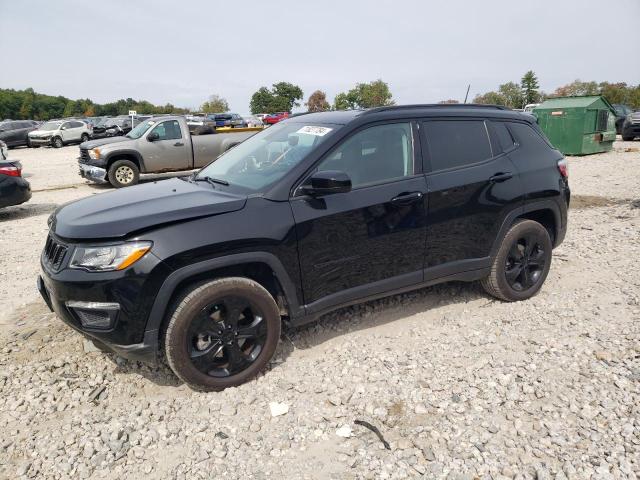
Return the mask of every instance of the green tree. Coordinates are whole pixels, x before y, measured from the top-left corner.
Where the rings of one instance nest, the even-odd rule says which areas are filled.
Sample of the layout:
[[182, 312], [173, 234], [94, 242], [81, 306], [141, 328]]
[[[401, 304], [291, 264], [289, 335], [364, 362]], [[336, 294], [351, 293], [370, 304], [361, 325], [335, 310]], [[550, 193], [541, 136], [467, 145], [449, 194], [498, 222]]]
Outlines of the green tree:
[[578, 79], [577, 79], [571, 83], [557, 88], [551, 96], [572, 96], [595, 95], [599, 94], [598, 86], [597, 82], [593, 81], [589, 82], [584, 82]]
[[367, 83], [359, 83], [352, 89], [345, 93], [339, 93], [334, 100], [334, 108], [338, 110], [360, 108], [370, 108], [382, 106], [395, 105], [388, 84], [380, 79]]
[[346, 93], [339, 93], [335, 96], [334, 100], [334, 104], [333, 106], [334, 110], [348, 110], [357, 108], [356, 101], [353, 94], [352, 96], [349, 91]]
[[298, 86], [285, 82], [280, 82], [272, 85], [272, 89], [262, 87], [252, 95], [250, 103], [250, 109], [252, 114], [265, 113], [273, 113], [281, 111], [285, 111], [290, 112], [295, 107], [301, 105], [297, 102], [303, 98], [303, 92]]
[[514, 82], [507, 82], [507, 83], [500, 85], [498, 91], [499, 94], [502, 98], [504, 103], [500, 103], [500, 105], [504, 105], [510, 108], [523, 108], [524, 104], [529, 103], [536, 103], [534, 102], [525, 102], [525, 97], [526, 95], [520, 85]]
[[506, 100], [503, 95], [495, 91], [491, 91], [484, 94], [479, 94], [474, 98], [473, 103], [479, 104], [498, 105], [506, 105]]
[[326, 98], [326, 93], [320, 90], [315, 90], [309, 97], [306, 104], [307, 108], [309, 112], [314, 112], [325, 111], [330, 109], [330, 105]]
[[208, 101], [205, 102], [201, 105], [200, 110], [205, 113], [214, 113], [225, 112], [229, 111], [229, 106], [227, 100], [216, 94], [214, 94], [209, 97]]
[[521, 80], [521, 84], [524, 104], [538, 103], [540, 99], [540, 93], [538, 92], [539, 86], [538, 80], [533, 71], [529, 69], [524, 75]]

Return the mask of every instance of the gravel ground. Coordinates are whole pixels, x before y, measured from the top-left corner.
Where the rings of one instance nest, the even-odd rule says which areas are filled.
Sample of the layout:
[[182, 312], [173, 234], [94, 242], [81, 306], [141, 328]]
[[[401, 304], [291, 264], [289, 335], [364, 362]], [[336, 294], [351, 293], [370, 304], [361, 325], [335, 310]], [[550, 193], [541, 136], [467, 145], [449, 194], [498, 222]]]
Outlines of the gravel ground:
[[[614, 152], [569, 160], [573, 202], [566, 242], [555, 251], [551, 272], [540, 294], [529, 301], [509, 304], [489, 299], [477, 285], [453, 283], [341, 310], [307, 327], [286, 333], [267, 372], [248, 384], [218, 393], [195, 393], [180, 383], [165, 367], [151, 368], [94, 350], [46, 309], [35, 290], [39, 251], [46, 235], [46, 218], [57, 204], [106, 190], [83, 182], [74, 170], [77, 147], [11, 151], [11, 156], [22, 160], [35, 192], [29, 204], [0, 211], [0, 234], [4, 250], [0, 262], [0, 406], [0, 478], [329, 478], [566, 479], [640, 478], [640, 271], [640, 142], [616, 142]], [[376, 427], [386, 443], [360, 421]]]

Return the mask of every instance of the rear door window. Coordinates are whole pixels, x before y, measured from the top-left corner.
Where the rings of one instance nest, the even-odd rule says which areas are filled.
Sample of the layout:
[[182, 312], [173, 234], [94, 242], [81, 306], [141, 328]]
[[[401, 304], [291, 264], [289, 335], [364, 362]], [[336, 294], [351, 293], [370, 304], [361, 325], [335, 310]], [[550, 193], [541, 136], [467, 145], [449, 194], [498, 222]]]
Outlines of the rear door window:
[[481, 162], [490, 159], [493, 155], [485, 123], [481, 120], [436, 120], [423, 122], [424, 131], [426, 136], [432, 172], [461, 167]]

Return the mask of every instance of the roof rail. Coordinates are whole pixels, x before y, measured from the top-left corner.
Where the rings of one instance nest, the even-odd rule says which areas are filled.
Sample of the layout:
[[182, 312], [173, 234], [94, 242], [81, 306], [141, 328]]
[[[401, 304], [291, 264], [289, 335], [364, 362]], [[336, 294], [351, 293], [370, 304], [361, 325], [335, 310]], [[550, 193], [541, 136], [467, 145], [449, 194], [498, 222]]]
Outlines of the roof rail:
[[512, 110], [504, 106], [485, 104], [478, 104], [469, 103], [465, 104], [419, 104], [399, 105], [376, 107], [365, 110], [363, 113], [366, 114], [379, 112], [393, 110], [400, 110], [422, 108], [463, 108], [467, 107], [476, 108], [482, 108], [502, 110]]

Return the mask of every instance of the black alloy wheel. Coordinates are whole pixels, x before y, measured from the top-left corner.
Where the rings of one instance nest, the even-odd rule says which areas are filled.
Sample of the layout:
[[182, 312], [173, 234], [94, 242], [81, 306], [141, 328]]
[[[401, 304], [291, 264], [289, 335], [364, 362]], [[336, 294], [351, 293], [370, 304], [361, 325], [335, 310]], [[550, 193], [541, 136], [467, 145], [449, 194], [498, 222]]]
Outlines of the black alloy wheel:
[[264, 369], [275, 352], [281, 332], [281, 320], [280, 311], [273, 296], [261, 285], [255, 281], [244, 277], [226, 277], [196, 285], [184, 292], [183, 297], [176, 302], [170, 314], [163, 334], [165, 355], [169, 365], [176, 375], [193, 389], [204, 391], [214, 391], [242, 384]]
[[245, 298], [234, 296], [228, 296], [219, 299], [203, 308], [197, 316], [192, 321], [188, 336], [189, 350], [191, 361], [201, 372], [213, 377], [227, 377], [238, 373], [246, 369], [256, 360], [263, 348], [267, 337], [267, 323], [263, 314], [257, 306], [253, 305]]
[[552, 251], [552, 243], [549, 231], [541, 224], [532, 220], [518, 220], [508, 230], [493, 260], [489, 275], [481, 281], [482, 286], [490, 295], [505, 301], [516, 301], [528, 299], [536, 294], [542, 286], [550, 270]]
[[515, 291], [523, 291], [528, 289], [535, 285], [540, 279], [546, 265], [546, 257], [542, 239], [535, 233], [527, 233], [514, 242], [507, 256], [505, 267], [505, 275], [508, 283]]

